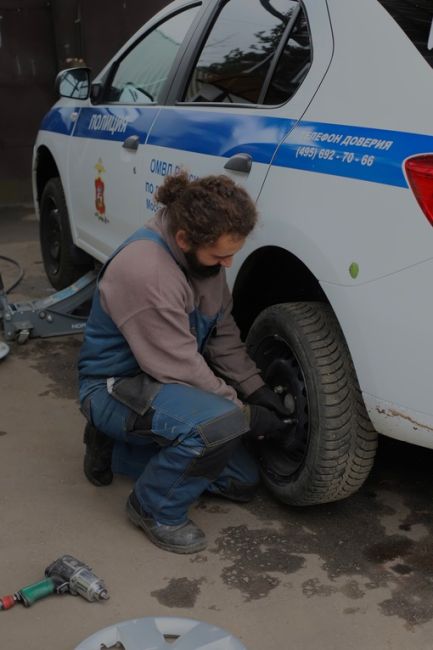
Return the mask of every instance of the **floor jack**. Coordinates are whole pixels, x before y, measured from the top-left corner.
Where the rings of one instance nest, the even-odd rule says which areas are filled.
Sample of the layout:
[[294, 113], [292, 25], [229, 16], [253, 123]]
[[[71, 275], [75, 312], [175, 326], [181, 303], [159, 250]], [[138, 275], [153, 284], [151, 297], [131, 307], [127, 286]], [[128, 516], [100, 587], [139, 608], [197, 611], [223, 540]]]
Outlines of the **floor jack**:
[[[0, 317], [3, 321], [4, 335], [6, 341], [16, 341], [20, 344], [25, 343], [29, 338], [58, 336], [82, 332], [88, 317], [75, 312], [92, 298], [96, 283], [98, 272], [93, 269], [70, 286], [46, 298], [20, 303], [10, 303], [8, 299], [0, 274]], [[9, 348], [6, 343], [0, 343], [0, 359], [8, 354]]]

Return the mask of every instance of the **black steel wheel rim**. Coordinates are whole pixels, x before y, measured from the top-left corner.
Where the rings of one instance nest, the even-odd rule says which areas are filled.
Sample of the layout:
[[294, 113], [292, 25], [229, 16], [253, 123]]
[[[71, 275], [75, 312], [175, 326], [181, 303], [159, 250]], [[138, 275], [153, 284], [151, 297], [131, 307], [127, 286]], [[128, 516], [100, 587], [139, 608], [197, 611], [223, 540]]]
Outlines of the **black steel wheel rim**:
[[255, 349], [252, 355], [263, 376], [264, 380], [270, 387], [278, 392], [284, 400], [285, 395], [290, 394], [294, 397], [295, 405], [295, 410], [292, 417], [296, 420], [295, 424], [289, 425], [284, 433], [268, 439], [258, 447], [259, 458], [263, 473], [273, 482], [280, 484], [291, 482], [303, 467], [307, 453], [310, 437], [310, 404], [307, 386], [304, 373], [298, 359], [287, 341], [279, 335], [273, 335], [263, 339]]

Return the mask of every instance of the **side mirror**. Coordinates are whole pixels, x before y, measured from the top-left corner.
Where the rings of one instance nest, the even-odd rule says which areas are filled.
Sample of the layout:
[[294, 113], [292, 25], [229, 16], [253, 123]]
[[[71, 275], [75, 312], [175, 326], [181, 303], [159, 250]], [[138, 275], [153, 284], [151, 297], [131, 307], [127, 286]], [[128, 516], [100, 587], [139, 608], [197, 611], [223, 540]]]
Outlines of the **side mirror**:
[[88, 99], [90, 90], [90, 69], [86, 67], [80, 67], [76, 68], [72, 68], [61, 71], [57, 76], [55, 84], [57, 92], [62, 97], [84, 100]]

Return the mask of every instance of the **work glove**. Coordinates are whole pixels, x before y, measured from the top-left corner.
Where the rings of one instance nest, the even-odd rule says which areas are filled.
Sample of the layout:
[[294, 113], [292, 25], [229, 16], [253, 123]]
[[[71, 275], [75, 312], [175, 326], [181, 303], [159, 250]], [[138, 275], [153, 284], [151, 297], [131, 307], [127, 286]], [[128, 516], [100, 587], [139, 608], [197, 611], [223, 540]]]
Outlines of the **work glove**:
[[275, 412], [263, 406], [252, 404], [245, 407], [245, 412], [249, 420], [250, 427], [247, 436], [259, 440], [276, 433], [284, 431], [288, 424], [275, 414]]
[[247, 403], [264, 407], [276, 413], [280, 418], [284, 419], [289, 418], [296, 408], [292, 397], [293, 404], [292, 408], [287, 408], [279, 395], [272, 390], [269, 386], [264, 385], [248, 396], [245, 400]]

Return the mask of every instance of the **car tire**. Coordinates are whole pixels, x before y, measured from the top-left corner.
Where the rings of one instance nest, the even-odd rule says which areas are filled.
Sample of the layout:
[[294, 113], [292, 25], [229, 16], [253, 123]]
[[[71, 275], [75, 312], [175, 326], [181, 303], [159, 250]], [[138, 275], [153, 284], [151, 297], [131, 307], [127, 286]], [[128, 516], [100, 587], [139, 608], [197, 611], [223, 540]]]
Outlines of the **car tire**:
[[288, 425], [286, 432], [256, 444], [264, 483], [279, 500], [292, 505], [313, 505], [342, 499], [354, 493], [365, 481], [373, 464], [377, 443], [377, 435], [367, 414], [347, 345], [331, 307], [324, 303], [300, 302], [274, 305], [260, 313], [250, 330], [247, 339], [249, 353], [260, 369], [267, 384], [280, 393], [288, 406], [292, 408], [294, 423]]
[[48, 278], [51, 284], [55, 289], [60, 290], [68, 286], [93, 267], [93, 261], [91, 257], [75, 246], [72, 239], [68, 213], [63, 188], [59, 178], [51, 178], [46, 184], [42, 194], [40, 205], [40, 240], [43, 263]]

